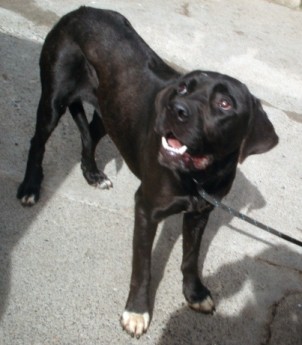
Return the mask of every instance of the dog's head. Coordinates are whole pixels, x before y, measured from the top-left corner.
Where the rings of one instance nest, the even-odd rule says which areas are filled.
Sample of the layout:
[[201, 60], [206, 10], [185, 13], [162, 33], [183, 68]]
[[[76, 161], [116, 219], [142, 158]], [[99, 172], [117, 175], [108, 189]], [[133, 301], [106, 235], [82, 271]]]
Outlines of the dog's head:
[[155, 131], [163, 138], [159, 154], [159, 160], [161, 164], [173, 169], [184, 171], [193, 171], [204, 170], [216, 160], [221, 159], [237, 151], [239, 162], [243, 162], [247, 156], [268, 151], [277, 144], [278, 138], [271, 123], [258, 100], [249, 92], [246, 86], [237, 80], [228, 76], [213, 72], [194, 71], [182, 77], [176, 82], [168, 86], [159, 92], [156, 99], [156, 117]]

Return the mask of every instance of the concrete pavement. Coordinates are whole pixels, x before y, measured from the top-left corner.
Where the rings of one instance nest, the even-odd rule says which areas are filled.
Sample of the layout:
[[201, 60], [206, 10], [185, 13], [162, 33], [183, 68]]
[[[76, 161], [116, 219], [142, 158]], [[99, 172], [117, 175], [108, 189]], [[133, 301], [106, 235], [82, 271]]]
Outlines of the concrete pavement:
[[38, 62], [41, 45], [46, 34], [59, 17], [83, 4], [101, 8], [110, 8], [123, 13], [152, 48], [168, 62], [184, 70], [201, 69], [215, 70], [232, 75], [247, 84], [250, 90], [264, 102], [265, 108], [280, 138], [280, 144], [267, 154], [251, 157], [239, 168], [234, 187], [225, 201], [239, 210], [292, 236], [302, 239], [302, 152], [302, 58], [302, 12], [264, 0], [162, 1], [117, 1], [0, 0], [1, 107], [0, 150], [0, 345], [72, 344], [221, 345], [302, 345], [302, 250], [217, 210], [212, 214], [201, 249], [200, 261], [204, 282], [212, 292], [218, 311], [212, 316], [199, 315], [186, 308], [181, 290], [181, 217], [172, 217], [162, 224], [154, 248], [153, 271], [153, 318], [148, 333], [139, 340], [132, 339], [120, 329], [119, 319], [127, 297], [131, 266], [131, 250], [133, 219], [133, 195], [138, 185], [109, 139], [105, 137], [98, 149], [98, 163], [113, 181], [114, 187], [111, 191], [94, 190], [84, 182], [79, 165], [81, 146], [79, 134], [71, 117], [64, 117], [48, 143], [44, 166], [45, 177], [40, 202], [32, 208], [22, 208], [15, 197], [17, 186], [23, 177], [29, 144], [34, 128], [35, 114], [40, 92]]

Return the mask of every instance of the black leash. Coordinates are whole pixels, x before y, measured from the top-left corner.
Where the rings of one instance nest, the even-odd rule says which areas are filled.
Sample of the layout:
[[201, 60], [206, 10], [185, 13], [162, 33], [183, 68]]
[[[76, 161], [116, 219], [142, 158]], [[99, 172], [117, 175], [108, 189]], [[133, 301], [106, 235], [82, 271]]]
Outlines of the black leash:
[[[216, 207], [220, 207], [231, 215], [239, 218], [257, 227], [270, 233], [283, 239], [299, 246], [302, 247], [302, 242], [285, 234], [274, 229], [243, 214], [230, 207], [219, 201], [205, 192], [202, 188], [198, 187], [198, 192], [202, 198], [206, 200], [209, 203]], [[197, 183], [197, 187], [198, 185], [197, 181], [195, 181]]]

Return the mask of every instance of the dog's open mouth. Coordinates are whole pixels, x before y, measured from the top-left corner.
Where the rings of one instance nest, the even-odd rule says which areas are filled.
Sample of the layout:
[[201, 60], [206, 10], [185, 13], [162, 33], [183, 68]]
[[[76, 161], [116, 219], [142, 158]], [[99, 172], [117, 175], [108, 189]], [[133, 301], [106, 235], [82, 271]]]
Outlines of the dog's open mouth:
[[202, 170], [206, 169], [213, 161], [213, 157], [209, 155], [200, 155], [190, 154], [190, 149], [179, 140], [171, 133], [170, 133], [165, 136], [162, 136], [162, 143], [160, 151], [163, 159], [169, 163], [175, 166], [182, 168], [192, 170], [190, 169]]

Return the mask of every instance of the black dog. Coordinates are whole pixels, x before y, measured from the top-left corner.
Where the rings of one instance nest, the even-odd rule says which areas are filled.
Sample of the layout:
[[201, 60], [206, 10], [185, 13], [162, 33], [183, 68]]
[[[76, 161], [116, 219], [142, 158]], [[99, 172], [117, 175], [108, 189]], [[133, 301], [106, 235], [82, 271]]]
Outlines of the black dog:
[[[212, 206], [199, 198], [194, 179], [209, 193], [220, 199], [228, 193], [235, 177], [237, 163], [243, 161], [248, 155], [266, 152], [277, 144], [278, 138], [260, 103], [242, 83], [228, 76], [212, 72], [195, 71], [182, 76], [163, 62], [141, 38], [123, 16], [114, 12], [83, 7], [64, 16], [48, 35], [42, 50], [40, 62], [42, 91], [37, 113], [36, 130], [31, 142], [25, 178], [17, 191], [23, 205], [32, 205], [38, 200], [42, 178], [42, 162], [46, 142], [62, 115], [69, 109], [81, 133], [82, 143], [82, 171], [88, 183], [108, 189], [113, 186], [105, 174], [98, 170], [94, 157], [96, 145], [107, 132], [118, 148], [132, 172], [142, 181], [135, 195], [135, 219], [133, 249], [133, 268], [129, 296], [121, 321], [123, 326], [129, 333], [138, 337], [147, 330], [150, 319], [149, 295], [151, 254], [153, 241], [158, 223], [166, 216], [185, 211], [183, 223], [183, 293], [190, 307], [198, 311], [209, 313], [215, 309], [209, 290], [200, 282], [197, 265], [200, 243]], [[93, 119], [89, 125], [82, 104], [83, 100], [90, 103], [95, 107]]]

